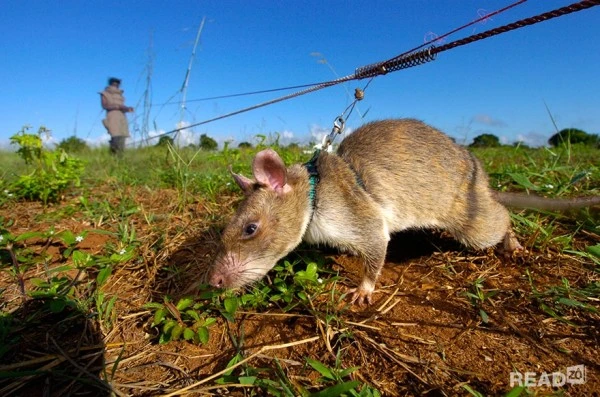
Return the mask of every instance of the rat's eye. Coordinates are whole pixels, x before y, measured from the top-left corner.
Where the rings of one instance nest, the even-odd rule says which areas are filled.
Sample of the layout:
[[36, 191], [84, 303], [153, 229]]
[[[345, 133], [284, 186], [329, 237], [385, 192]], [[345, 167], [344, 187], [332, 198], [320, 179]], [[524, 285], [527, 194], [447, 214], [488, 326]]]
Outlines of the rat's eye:
[[253, 235], [254, 235], [258, 228], [258, 225], [254, 223], [250, 223], [245, 226], [243, 230], [243, 237], [250, 237]]

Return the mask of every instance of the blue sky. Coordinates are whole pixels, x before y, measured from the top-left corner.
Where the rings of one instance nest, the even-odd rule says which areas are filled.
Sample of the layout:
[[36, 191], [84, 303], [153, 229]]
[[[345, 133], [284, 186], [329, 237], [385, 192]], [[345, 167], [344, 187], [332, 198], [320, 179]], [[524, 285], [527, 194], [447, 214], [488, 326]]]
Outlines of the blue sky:
[[[152, 68], [150, 91], [153, 106], [148, 110], [150, 135], [174, 129], [180, 123], [196, 123], [292, 92], [282, 92], [227, 99], [197, 101], [202, 98], [324, 81], [353, 73], [355, 68], [391, 58], [419, 45], [434, 34], [439, 35], [516, 1], [475, 0], [265, 1], [76, 1], [4, 0], [0, 20], [0, 76], [4, 84], [1, 97], [0, 145], [5, 146], [10, 136], [27, 124], [36, 130], [41, 124], [52, 130], [51, 143], [75, 135], [94, 144], [108, 141], [98, 95], [111, 75], [122, 78], [127, 104], [137, 109], [129, 118], [134, 140], [140, 139], [144, 113], [143, 101], [149, 64]], [[439, 54], [435, 62], [377, 77], [366, 90], [365, 98], [347, 122], [349, 131], [366, 121], [392, 117], [415, 117], [435, 126], [464, 143], [482, 133], [493, 133], [506, 142], [521, 140], [531, 144], [543, 144], [555, 131], [545, 103], [560, 128], [575, 127], [594, 133], [600, 133], [600, 44], [600, 6], [508, 33]], [[294, 99], [184, 131], [183, 141], [197, 140], [204, 133], [218, 140], [254, 141], [256, 135], [279, 133], [285, 142], [315, 140], [331, 129], [333, 120], [352, 101], [347, 93], [367, 83], [363, 80], [332, 87]], [[576, 0], [532, 0], [447, 38], [446, 42], [570, 4]], [[182, 119], [180, 110], [181, 90], [200, 21], [206, 18], [189, 79], [186, 110]]]

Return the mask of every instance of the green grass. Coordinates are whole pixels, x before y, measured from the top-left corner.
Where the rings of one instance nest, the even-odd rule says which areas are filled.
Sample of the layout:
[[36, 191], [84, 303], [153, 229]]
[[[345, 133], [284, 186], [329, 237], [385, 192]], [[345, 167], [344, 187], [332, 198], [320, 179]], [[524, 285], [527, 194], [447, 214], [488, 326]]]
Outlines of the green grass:
[[555, 148], [531, 148], [509, 147], [474, 149], [475, 155], [481, 160], [490, 176], [490, 182], [492, 187], [498, 190], [523, 191], [555, 197], [583, 194], [588, 195], [600, 195], [600, 163], [598, 159], [599, 149], [581, 145], [573, 145], [569, 149], [565, 147]]
[[[196, 191], [202, 191], [202, 186], [211, 182], [214, 178], [221, 184], [225, 184], [229, 181], [221, 178], [228, 177], [228, 166], [233, 165], [233, 171], [250, 174], [252, 157], [260, 148], [211, 152], [189, 148], [184, 148], [171, 151], [168, 146], [129, 149], [122, 159], [116, 158], [110, 154], [106, 148], [96, 148], [74, 156], [87, 162], [83, 181], [93, 185], [97, 181], [115, 180], [124, 184], [135, 186], [147, 186], [151, 188], [168, 187], [176, 187], [180, 182], [182, 168], [191, 174]], [[472, 150], [481, 161], [491, 177], [491, 186], [497, 189], [522, 191], [527, 190], [552, 196], [559, 196], [573, 194], [580, 192], [590, 195], [600, 192], [600, 163], [598, 159], [599, 149], [574, 144], [569, 151], [567, 148], [526, 148], [506, 146], [495, 148], [477, 148]], [[4, 182], [15, 181], [19, 176], [31, 170], [14, 152], [0, 151], [0, 161], [3, 165], [1, 172]], [[302, 147], [293, 149], [278, 148], [286, 164], [309, 160], [310, 154], [303, 153]], [[530, 183], [524, 182], [521, 177], [526, 178]]]
[[[167, 236], [162, 234], [156, 241], [146, 241], [138, 233], [140, 215], [151, 226], [153, 214], [148, 214], [131, 198], [132, 190], [147, 191], [171, 188], [178, 196], [168, 215], [179, 215], [200, 202], [219, 209], [221, 221], [233, 208], [218, 208], [223, 197], [239, 196], [238, 188], [232, 181], [227, 167], [250, 176], [251, 159], [260, 148], [211, 152], [189, 148], [149, 147], [127, 150], [123, 158], [114, 158], [103, 148], [72, 155], [85, 163], [81, 186], [68, 189], [62, 206], [47, 206], [36, 217], [39, 221], [56, 222], [78, 216], [90, 226], [83, 233], [77, 235], [67, 230], [55, 234], [52, 228], [34, 232], [13, 233], [14, 219], [0, 219], [0, 271], [5, 272], [18, 284], [24, 299], [36, 300], [43, 303], [36, 318], [72, 310], [82, 313], [97, 322], [105, 335], [112, 330], [118, 317], [119, 295], [104, 288], [114, 279], [116, 270], [126, 265], [143, 267], [149, 251], [159, 252]], [[266, 390], [273, 395], [378, 396], [379, 392], [370, 385], [351, 377], [358, 368], [343, 366], [344, 339], [354, 340], [345, 319], [346, 305], [342, 294], [335, 291], [341, 276], [327, 269], [325, 256], [317, 253], [313, 256], [295, 254], [281, 261], [266, 280], [239, 294], [205, 289], [195, 298], [162, 296], [145, 303], [151, 318], [152, 339], [159, 343], [179, 341], [200, 345], [207, 344], [217, 319], [234, 324], [240, 312], [272, 310], [313, 316], [321, 329], [340, 329], [333, 365], [325, 364], [315, 357], [305, 357], [305, 367], [319, 373], [316, 383], [296, 379], [291, 381], [281, 367], [268, 371], [243, 362], [244, 334], [234, 341], [239, 350], [226, 366], [233, 369], [217, 379], [217, 384], [240, 384], [259, 395]], [[526, 191], [551, 197], [567, 197], [575, 195], [600, 195], [600, 150], [573, 145], [568, 149], [537, 149], [506, 147], [473, 150], [489, 173], [492, 188], [509, 191]], [[583, 247], [574, 245], [573, 237], [580, 229], [600, 234], [596, 215], [584, 210], [575, 217], [561, 217], [537, 212], [515, 213], [512, 218], [517, 234], [540, 252], [553, 251], [588, 260], [599, 274], [600, 264], [598, 246]], [[559, 285], [539, 288], [531, 273], [526, 271], [530, 287], [527, 295], [544, 315], [571, 326], [573, 313], [598, 313], [595, 303], [600, 297], [598, 282], [590, 280], [574, 288], [565, 277]], [[10, 209], [20, 198], [11, 194], [11, 185], [22, 175], [33, 170], [14, 153], [0, 151], [0, 161], [3, 165], [0, 183], [0, 205]], [[488, 308], [493, 308], [497, 290], [484, 288], [484, 278], [478, 278], [469, 285], [464, 293], [483, 322], [488, 323]], [[0, 305], [0, 342], [12, 343], [15, 337], [12, 315]], [[103, 246], [84, 250], [78, 248], [86, 233], [104, 233], [111, 238]], [[286, 164], [307, 161], [311, 155], [300, 148], [280, 148], [279, 151]], [[30, 279], [26, 289], [24, 275], [33, 268], [39, 269], [37, 278]], [[111, 222], [111, 231], [98, 231], [97, 226]], [[482, 395], [465, 384], [464, 389], [473, 395]], [[8, 351], [0, 345], [0, 358]], [[175, 268], [169, 278], [178, 276]]]

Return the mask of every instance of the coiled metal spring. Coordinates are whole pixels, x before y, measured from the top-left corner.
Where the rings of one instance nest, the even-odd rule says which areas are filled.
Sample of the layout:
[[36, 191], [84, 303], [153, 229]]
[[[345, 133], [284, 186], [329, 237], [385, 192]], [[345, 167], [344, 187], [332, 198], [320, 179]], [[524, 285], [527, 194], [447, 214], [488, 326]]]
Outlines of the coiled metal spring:
[[437, 52], [435, 46], [431, 46], [425, 49], [400, 56], [391, 59], [386, 61], [362, 67], [355, 70], [355, 78], [361, 79], [389, 73], [395, 71], [420, 65], [434, 60]]

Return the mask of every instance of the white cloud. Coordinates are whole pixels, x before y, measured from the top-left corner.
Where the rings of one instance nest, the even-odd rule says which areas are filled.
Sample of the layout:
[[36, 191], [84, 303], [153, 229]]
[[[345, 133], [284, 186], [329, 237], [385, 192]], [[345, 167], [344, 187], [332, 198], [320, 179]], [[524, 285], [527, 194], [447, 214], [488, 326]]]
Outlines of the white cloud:
[[330, 133], [330, 132], [331, 131], [326, 128], [316, 124], [314, 124], [310, 126], [310, 134], [311, 140], [315, 142], [316, 143], [320, 143], [322, 142], [324, 137]]
[[231, 148], [236, 147], [239, 142], [231, 135], [227, 136], [229, 137], [220, 137], [212, 138], [216, 140], [219, 147], [224, 147], [225, 143], [229, 142], [229, 147]]
[[508, 145], [513, 143], [512, 139], [504, 135], [499, 137], [499, 140], [502, 145]]
[[148, 137], [147, 141], [144, 142], [144, 145], [151, 146], [156, 145], [159, 141], [160, 137], [167, 131], [160, 129], [162, 130], [156, 130], [148, 131]]
[[534, 147], [547, 146], [549, 137], [545, 134], [533, 131], [531, 131], [525, 134], [518, 134], [515, 142], [523, 142], [529, 146]]
[[50, 134], [52, 133], [42, 133], [40, 136], [43, 146], [47, 148], [54, 148], [57, 144], [58, 146], [59, 141]]
[[199, 139], [194, 132], [187, 128], [190, 124], [189, 122], [184, 121], [177, 123], [176, 128], [181, 130], [170, 135], [175, 139], [176, 146], [184, 147], [190, 144], [199, 144]]
[[533, 131], [523, 134], [518, 134], [515, 136], [500, 136], [499, 139], [502, 144], [507, 145], [512, 145], [520, 142], [528, 146], [533, 147], [539, 147], [548, 145], [547, 141], [549, 137], [545, 134], [543, 134]]
[[481, 124], [492, 127], [506, 127], [507, 125], [504, 121], [497, 119], [495, 119], [488, 115], [484, 114], [478, 114], [474, 116], [473, 115], [472, 121]]
[[104, 133], [104, 134], [98, 136], [94, 138], [86, 138], [85, 141], [90, 147], [97, 147], [107, 145], [110, 139], [110, 135], [108, 133]]
[[[184, 122], [179, 122], [175, 125], [175, 129], [181, 129], [176, 132], [172, 132], [166, 135], [165, 134], [167, 131], [163, 129], [155, 130], [148, 131], [148, 139], [142, 143], [147, 146], [152, 146], [157, 144], [162, 136], [168, 136], [175, 140], [175, 144], [180, 147], [184, 147], [190, 144], [199, 144], [199, 135], [187, 127], [191, 123], [183, 121]], [[134, 141], [137, 143], [140, 141]]]
[[294, 134], [293, 132], [288, 130], [285, 130], [281, 132], [281, 138], [284, 142], [288, 143], [289, 142], [294, 138]]
[[[308, 140], [318, 145], [321, 145], [324, 137], [330, 134], [332, 130], [330, 128], [324, 127], [316, 124], [310, 125], [310, 136]], [[349, 135], [353, 132], [353, 128], [349, 127], [345, 127], [342, 134], [337, 135], [334, 139], [334, 146], [339, 145], [343, 139]]]
[[11, 145], [9, 140], [7, 139], [2, 139], [4, 140], [0, 140], [0, 148], [1, 150], [14, 151], [16, 150], [16, 146], [15, 145]]

